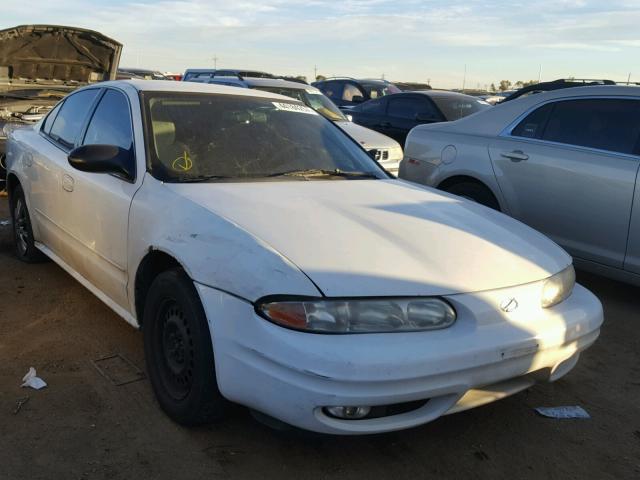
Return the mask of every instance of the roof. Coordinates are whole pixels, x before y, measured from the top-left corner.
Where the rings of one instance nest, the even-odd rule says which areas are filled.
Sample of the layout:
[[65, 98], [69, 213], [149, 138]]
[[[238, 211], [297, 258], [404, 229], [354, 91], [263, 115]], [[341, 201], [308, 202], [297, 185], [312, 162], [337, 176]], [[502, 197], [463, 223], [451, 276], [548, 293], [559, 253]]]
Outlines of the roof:
[[[640, 88], [632, 86], [603, 85], [584, 87], [575, 87], [533, 94], [521, 97], [508, 102], [502, 102], [493, 107], [452, 122], [445, 122], [428, 125], [428, 129], [456, 132], [468, 134], [487, 135], [493, 136], [497, 135], [507, 126], [527, 112], [552, 100], [595, 97], [635, 97], [640, 99]], [[423, 125], [415, 128], [424, 129]]]
[[317, 88], [310, 85], [276, 78], [271, 79], [269, 78], [264, 78], [244, 77], [243, 81], [251, 87], [280, 87], [301, 90], [311, 91], [321, 93]]
[[444, 90], [419, 90], [421, 91], [405, 92], [401, 93], [417, 93], [425, 95], [431, 97], [454, 98], [461, 98], [459, 97], [478, 99], [470, 95], [464, 94], [460, 92], [456, 92]]
[[294, 101], [292, 98], [264, 91], [251, 89], [242, 89], [232, 86], [194, 82], [179, 82], [171, 80], [147, 80], [133, 79], [131, 80], [119, 80], [100, 83], [100, 86], [107, 86], [124, 87], [129, 86], [134, 88], [138, 91], [169, 92], [177, 92], [198, 93], [221, 94], [237, 95], [266, 98], [272, 98], [281, 100]]

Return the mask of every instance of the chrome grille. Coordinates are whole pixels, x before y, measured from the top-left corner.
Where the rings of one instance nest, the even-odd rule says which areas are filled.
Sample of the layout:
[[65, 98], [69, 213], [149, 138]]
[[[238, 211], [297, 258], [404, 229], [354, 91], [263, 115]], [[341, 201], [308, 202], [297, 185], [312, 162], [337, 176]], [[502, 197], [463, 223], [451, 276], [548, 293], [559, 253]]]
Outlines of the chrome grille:
[[389, 152], [388, 150], [378, 149], [372, 149], [367, 152], [377, 161], [384, 161], [389, 159]]

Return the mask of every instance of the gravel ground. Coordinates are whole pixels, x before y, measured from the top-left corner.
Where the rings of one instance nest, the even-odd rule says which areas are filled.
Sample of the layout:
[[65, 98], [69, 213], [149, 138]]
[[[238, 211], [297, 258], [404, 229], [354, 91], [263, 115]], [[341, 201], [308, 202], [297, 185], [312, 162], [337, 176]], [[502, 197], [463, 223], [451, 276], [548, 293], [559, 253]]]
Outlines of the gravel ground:
[[[605, 305], [605, 323], [599, 341], [584, 354], [573, 372], [555, 384], [541, 384], [512, 397], [481, 408], [442, 418], [428, 425], [397, 433], [364, 437], [336, 437], [290, 432], [276, 432], [256, 422], [245, 409], [238, 407], [223, 422], [203, 428], [185, 429], [171, 422], [158, 408], [147, 379], [117, 386], [100, 374], [91, 361], [117, 353], [143, 369], [142, 336], [53, 263], [24, 265], [12, 255], [11, 226], [0, 226], [0, 288], [3, 293], [0, 311], [0, 479], [89, 479], [333, 478], [572, 479], [640, 479], [640, 302], [637, 288], [581, 273], [578, 280], [597, 294]], [[593, 416], [587, 420], [551, 420], [534, 414], [534, 406], [580, 405]], [[50, 386], [40, 391], [20, 389], [20, 380], [32, 365]], [[0, 199], [0, 220], [8, 217], [5, 198]], [[23, 397], [30, 397], [16, 415], [16, 403]]]

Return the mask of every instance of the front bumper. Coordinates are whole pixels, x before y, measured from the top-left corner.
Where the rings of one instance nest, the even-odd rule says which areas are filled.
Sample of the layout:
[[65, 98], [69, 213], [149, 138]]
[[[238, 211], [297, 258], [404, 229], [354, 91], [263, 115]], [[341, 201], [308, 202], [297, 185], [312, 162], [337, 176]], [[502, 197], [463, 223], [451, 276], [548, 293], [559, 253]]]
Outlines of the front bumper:
[[[222, 292], [197, 284], [210, 326], [215, 355], [218, 386], [226, 398], [303, 429], [332, 434], [369, 434], [403, 429], [426, 423], [442, 415], [485, 404], [529, 387], [537, 380], [555, 381], [574, 367], [581, 352], [596, 340], [603, 318], [602, 306], [593, 294], [577, 284], [570, 298], [550, 309], [539, 309], [539, 284], [533, 284], [512, 289], [448, 297], [458, 310], [458, 320], [452, 328], [438, 331], [384, 334], [330, 335], [304, 333], [281, 328], [256, 315], [252, 305]], [[379, 406], [429, 399], [426, 404], [412, 411], [379, 418], [356, 420], [342, 420], [327, 416], [321, 408], [325, 406], [354, 405]], [[495, 308], [495, 302], [506, 295], [517, 294], [523, 308], [517, 314], [504, 314]], [[530, 301], [534, 298], [537, 309], [532, 310]]]

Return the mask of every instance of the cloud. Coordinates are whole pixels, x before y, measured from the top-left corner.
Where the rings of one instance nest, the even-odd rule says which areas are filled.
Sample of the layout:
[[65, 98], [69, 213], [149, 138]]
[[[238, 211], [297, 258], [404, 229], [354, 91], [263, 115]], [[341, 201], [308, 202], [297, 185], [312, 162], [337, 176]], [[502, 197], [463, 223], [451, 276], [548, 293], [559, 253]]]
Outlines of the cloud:
[[[530, 63], [546, 63], [562, 52], [575, 61], [575, 68], [586, 68], [584, 54], [602, 55], [596, 61], [607, 62], [609, 57], [639, 46], [637, 26], [640, 22], [640, 4], [629, 0], [615, 0], [607, 2], [580, 0], [547, 0], [510, 2], [495, 0], [342, 0], [240, 0], [232, 2], [220, 0], [95, 0], [91, 2], [76, 0], [31, 0], [26, 8], [23, 0], [2, 0], [2, 28], [21, 23], [53, 23], [75, 25], [97, 30], [125, 43], [123, 63], [176, 70], [189, 66], [210, 64], [215, 53], [227, 67], [261, 68], [285, 73], [308, 72], [316, 62], [325, 73], [364, 75], [382, 71], [391, 72], [408, 80], [425, 75], [441, 75], [452, 80], [451, 64], [471, 63], [474, 70], [510, 68], [516, 72], [531, 71]], [[500, 58], [505, 65], [500, 65], [495, 58]]]

